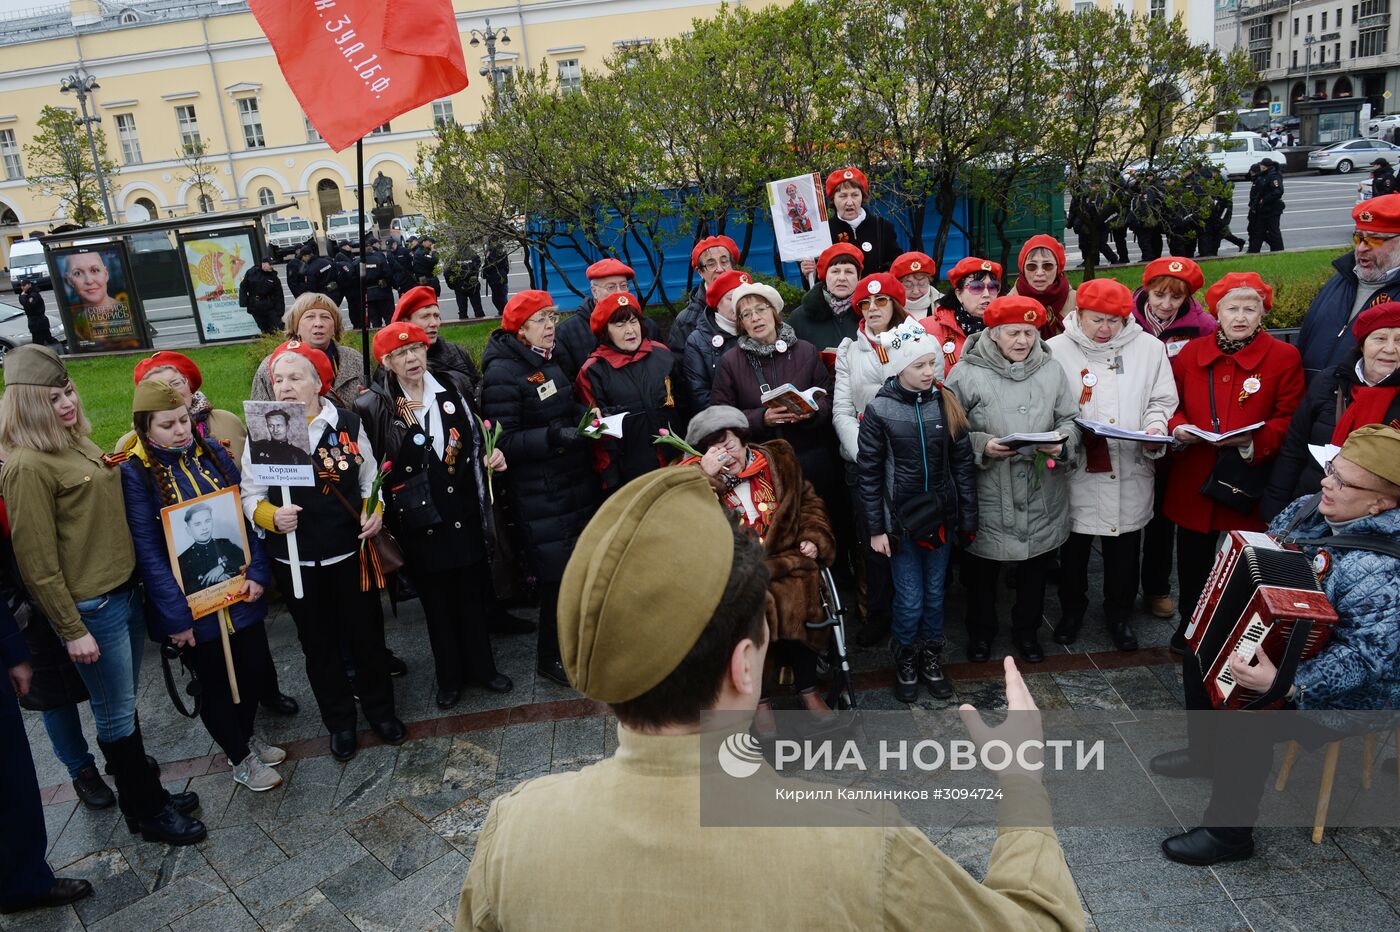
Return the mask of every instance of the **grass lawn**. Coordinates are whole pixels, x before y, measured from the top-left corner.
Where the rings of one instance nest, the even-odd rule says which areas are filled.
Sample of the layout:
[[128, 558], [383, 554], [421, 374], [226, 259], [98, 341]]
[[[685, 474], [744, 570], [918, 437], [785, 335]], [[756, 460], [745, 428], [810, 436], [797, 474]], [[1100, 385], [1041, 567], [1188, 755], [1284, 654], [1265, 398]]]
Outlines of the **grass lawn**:
[[[1317, 250], [1271, 254], [1229, 256], [1201, 261], [1207, 286], [1230, 271], [1257, 271], [1275, 290], [1275, 309], [1268, 322], [1275, 327], [1296, 326], [1313, 297], [1333, 271], [1331, 263], [1344, 250], [1330, 248]], [[89, 358], [71, 357], [66, 362], [84, 401], [85, 409], [94, 426], [94, 441], [108, 449], [130, 428], [131, 374], [142, 353]], [[202, 369], [203, 390], [215, 406], [240, 414], [258, 362], [280, 341], [270, 338], [252, 343], [182, 349]], [[464, 347], [478, 360], [491, 332], [499, 325], [496, 319], [468, 323], [446, 323], [442, 330], [443, 337]], [[1099, 277], [1112, 277], [1135, 289], [1141, 284], [1142, 265], [1100, 268]], [[345, 344], [359, 350], [359, 334], [347, 334]], [[1071, 271], [1072, 284], [1079, 284], [1083, 273]]]

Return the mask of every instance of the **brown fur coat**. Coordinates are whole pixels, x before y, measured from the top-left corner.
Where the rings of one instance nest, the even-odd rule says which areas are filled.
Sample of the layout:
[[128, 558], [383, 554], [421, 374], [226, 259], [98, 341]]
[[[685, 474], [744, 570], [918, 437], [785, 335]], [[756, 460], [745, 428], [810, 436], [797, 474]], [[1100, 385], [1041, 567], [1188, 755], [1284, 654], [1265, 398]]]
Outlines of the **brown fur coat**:
[[[829, 629], [809, 631], [804, 624], [821, 619], [820, 569], [831, 565], [835, 555], [835, 540], [823, 501], [803, 476], [792, 447], [782, 439], [756, 445], [768, 460], [773, 478], [777, 503], [764, 543], [768, 555], [766, 563], [771, 576], [767, 614], [771, 638], [802, 641], [814, 649], [823, 651], [829, 639]], [[814, 560], [799, 553], [799, 543], [807, 539], [817, 546], [818, 556]]]

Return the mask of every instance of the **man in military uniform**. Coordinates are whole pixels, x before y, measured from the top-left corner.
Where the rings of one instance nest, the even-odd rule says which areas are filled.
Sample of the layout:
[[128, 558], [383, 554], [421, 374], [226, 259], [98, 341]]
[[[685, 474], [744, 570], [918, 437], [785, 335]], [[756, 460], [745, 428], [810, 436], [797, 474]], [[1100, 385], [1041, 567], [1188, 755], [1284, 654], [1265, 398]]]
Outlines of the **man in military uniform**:
[[1282, 173], [1276, 161], [1266, 157], [1259, 162], [1259, 171], [1252, 181], [1250, 195], [1250, 226], [1248, 252], [1259, 253], [1266, 242], [1272, 252], [1284, 249], [1280, 226], [1281, 216], [1284, 210]]
[[262, 333], [274, 333], [280, 331], [285, 305], [281, 280], [273, 269], [271, 257], [264, 256], [257, 267], [246, 272], [240, 285], [239, 302], [253, 318]]
[[[578, 540], [561, 584], [558, 623], [563, 662], [573, 685], [588, 698], [608, 703], [619, 722], [616, 755], [578, 771], [526, 781], [491, 804], [459, 902], [455, 929], [707, 929], [822, 928], [1081, 929], [1085, 923], [1076, 888], [1052, 829], [1050, 825], [1049, 799], [1033, 770], [1002, 771], [998, 838], [981, 884], [884, 803], [871, 804], [860, 825], [795, 827], [702, 827], [700, 817], [702, 731], [707, 711], [750, 717], [759, 702], [768, 637], [765, 610], [769, 577], [761, 543], [729, 520], [704, 475], [695, 467], [678, 466], [654, 471], [624, 486], [605, 502]], [[1008, 708], [1033, 713], [1036, 707], [1011, 658], [1005, 661]], [[1013, 736], [967, 713], [968, 727], [978, 744]], [[778, 776], [762, 764], [735, 792], [756, 786], [771, 795]], [[1024, 714], [1018, 741], [1039, 738], [1038, 716]]]
[[463, 246], [457, 258], [448, 264], [445, 270], [445, 281], [449, 289], [453, 291], [457, 304], [459, 319], [467, 319], [467, 309], [469, 301], [474, 318], [484, 317], [480, 291], [481, 259], [470, 246]]
[[24, 310], [28, 327], [33, 343], [40, 346], [48, 346], [54, 342], [48, 317], [45, 312], [45, 302], [32, 281], [26, 280], [21, 283], [19, 296], [20, 306]]
[[306, 291], [324, 294], [339, 307], [343, 298], [338, 273], [338, 268], [329, 258], [322, 256], [312, 256], [307, 263], [304, 270]]
[[366, 245], [368, 250], [364, 255], [365, 310], [370, 327], [377, 328], [385, 326], [392, 316], [394, 306], [393, 271], [390, 259], [381, 249], [381, 241], [376, 235], [367, 237]]
[[181, 577], [186, 593], [193, 593], [229, 580], [241, 573], [247, 562], [242, 548], [231, 540], [214, 536], [214, 516], [212, 506], [202, 502], [191, 507], [185, 512], [183, 519], [193, 543], [178, 555]]
[[349, 241], [341, 241], [335, 260], [336, 268], [336, 275], [341, 294], [345, 297], [352, 327], [360, 330], [363, 325], [363, 315], [362, 298], [359, 286], [359, 259]]
[[420, 242], [419, 249], [412, 254], [411, 263], [412, 273], [415, 285], [430, 286], [434, 291], [435, 295], [440, 295], [441, 285], [437, 275], [438, 260], [435, 250], [435, 244], [432, 238], [428, 236], [423, 236]]
[[253, 462], [274, 465], [302, 465], [310, 463], [310, 454], [288, 441], [290, 417], [286, 410], [274, 409], [264, 415], [269, 438], [252, 442]]

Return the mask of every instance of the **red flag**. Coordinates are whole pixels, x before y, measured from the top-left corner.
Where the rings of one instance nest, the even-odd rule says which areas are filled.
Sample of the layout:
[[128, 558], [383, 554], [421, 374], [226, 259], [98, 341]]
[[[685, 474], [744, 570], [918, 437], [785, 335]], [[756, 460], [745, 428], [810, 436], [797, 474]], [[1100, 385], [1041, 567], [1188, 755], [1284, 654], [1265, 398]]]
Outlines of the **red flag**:
[[249, 6], [274, 49], [280, 67], [296, 98], [324, 140], [338, 153], [379, 126], [409, 110], [463, 89], [468, 82], [460, 36], [450, 0], [250, 0]]

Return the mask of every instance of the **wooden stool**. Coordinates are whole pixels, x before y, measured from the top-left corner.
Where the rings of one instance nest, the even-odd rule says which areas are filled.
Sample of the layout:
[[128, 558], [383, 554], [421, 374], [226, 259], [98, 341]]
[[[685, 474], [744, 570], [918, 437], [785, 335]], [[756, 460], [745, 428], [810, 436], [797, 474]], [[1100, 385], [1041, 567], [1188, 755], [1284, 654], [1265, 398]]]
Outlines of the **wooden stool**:
[[[1323, 768], [1316, 807], [1314, 824], [1311, 839], [1314, 844], [1321, 844], [1342, 742], [1338, 740], [1325, 744]], [[1372, 789], [1372, 768], [1375, 755], [1376, 733], [1368, 733], [1363, 738], [1362, 785], [1364, 790]], [[1288, 741], [1284, 759], [1274, 786], [1276, 791], [1283, 791], [1299, 751], [1299, 744], [1295, 741]], [[1396, 729], [1395, 735], [1397, 746], [1397, 783], [1400, 784], [1400, 729]]]

